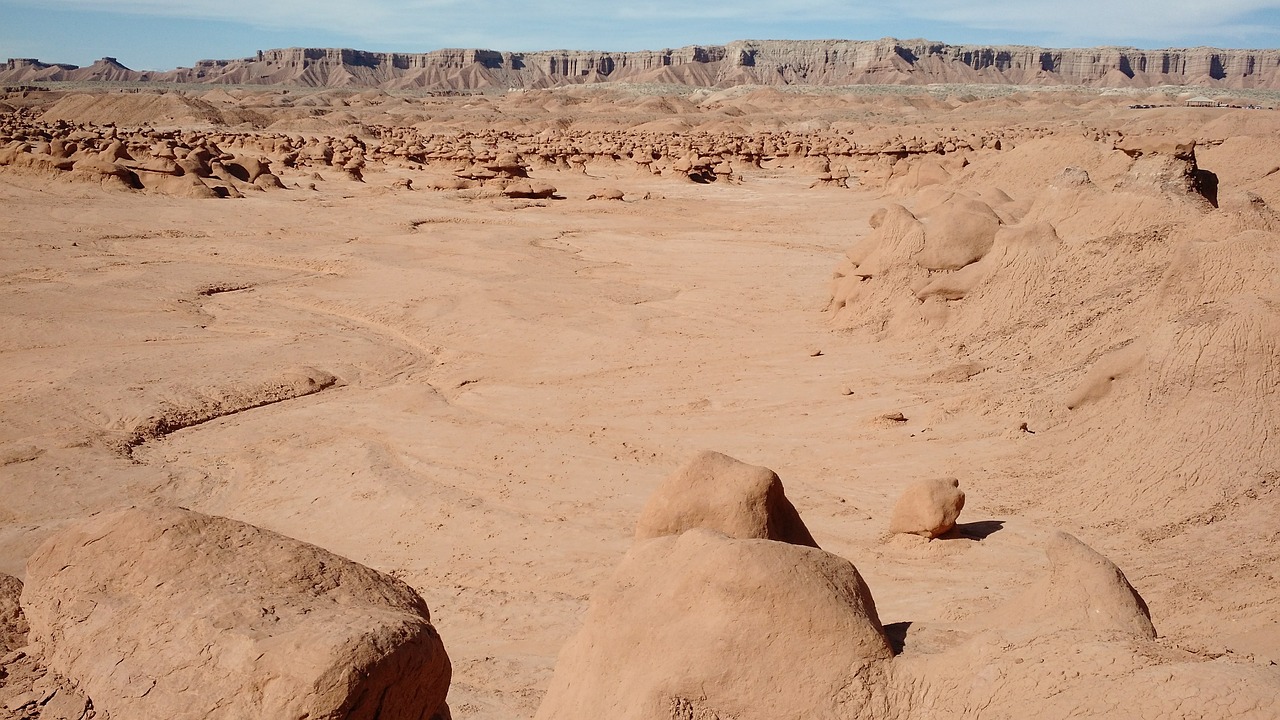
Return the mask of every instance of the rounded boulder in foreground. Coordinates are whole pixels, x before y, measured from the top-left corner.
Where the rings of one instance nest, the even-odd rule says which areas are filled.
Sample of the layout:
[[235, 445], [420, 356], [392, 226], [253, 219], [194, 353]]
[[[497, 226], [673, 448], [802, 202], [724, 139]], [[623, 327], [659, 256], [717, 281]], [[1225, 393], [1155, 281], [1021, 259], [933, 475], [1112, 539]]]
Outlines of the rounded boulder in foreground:
[[595, 592], [583, 628], [562, 649], [551, 685], [536, 717], [540, 720], [666, 720], [673, 718], [735, 718], [739, 720], [798, 720], [810, 718], [863, 717], [870, 706], [884, 700], [882, 662], [892, 655], [867, 586], [851, 563], [819, 549], [765, 540], [731, 538], [710, 530], [697, 529], [681, 534], [636, 542], [612, 577]]
[[92, 698], [100, 718], [232, 719], [251, 718], [325, 718], [351, 720], [425, 720], [442, 711], [451, 673], [450, 662], [424, 602], [413, 589], [398, 580], [317, 547], [237, 521], [175, 508], [136, 508], [86, 519], [51, 537], [28, 561], [23, 603], [31, 629], [29, 639], [49, 667], [75, 681]]

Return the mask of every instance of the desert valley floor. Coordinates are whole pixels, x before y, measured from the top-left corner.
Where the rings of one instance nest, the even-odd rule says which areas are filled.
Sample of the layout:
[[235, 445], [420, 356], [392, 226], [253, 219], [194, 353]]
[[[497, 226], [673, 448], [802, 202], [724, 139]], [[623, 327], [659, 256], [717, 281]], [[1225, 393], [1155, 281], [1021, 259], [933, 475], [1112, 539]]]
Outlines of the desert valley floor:
[[[868, 695], [888, 711], [846, 710], [831, 717], [1148, 717], [1276, 717], [1280, 678], [1280, 450], [1280, 171], [1280, 111], [1219, 108], [1129, 108], [1142, 97], [1045, 91], [990, 98], [757, 91], [675, 96], [567, 89], [496, 97], [418, 98], [325, 91], [290, 105], [267, 93], [215, 90], [197, 107], [185, 94], [23, 91], [7, 97], [0, 151], [0, 572], [27, 580], [27, 561], [50, 536], [91, 515], [130, 506], [176, 506], [241, 521], [313, 544], [404, 581], [424, 598], [453, 668], [447, 703], [454, 719], [533, 718], [553, 683], [559, 652], [583, 626], [593, 599], [636, 542], [636, 521], [655, 487], [702, 450], [775, 470], [817, 546], [856, 565], [894, 649], [893, 667]], [[1140, 639], [1081, 625], [1058, 625], [1035, 604], [1069, 602], [1035, 585], [1050, 573], [1045, 551], [1064, 530], [1116, 564], [1145, 601], [1158, 637]], [[968, 497], [956, 530], [936, 540], [887, 532], [893, 505], [913, 481], [954, 476]], [[670, 717], [747, 719], [755, 705], [704, 680], [704, 697], [674, 700]], [[0, 681], [0, 717], [38, 717], [40, 703], [13, 704], [41, 672], [13, 658]], [[172, 180], [197, 135], [216, 145], [202, 185], [213, 198]], [[610, 682], [606, 662], [597, 680], [564, 657], [578, 687]], [[579, 717], [609, 717], [608, 706], [577, 700]], [[665, 657], [634, 657], [640, 678]], [[545, 706], [539, 717], [574, 716]]]

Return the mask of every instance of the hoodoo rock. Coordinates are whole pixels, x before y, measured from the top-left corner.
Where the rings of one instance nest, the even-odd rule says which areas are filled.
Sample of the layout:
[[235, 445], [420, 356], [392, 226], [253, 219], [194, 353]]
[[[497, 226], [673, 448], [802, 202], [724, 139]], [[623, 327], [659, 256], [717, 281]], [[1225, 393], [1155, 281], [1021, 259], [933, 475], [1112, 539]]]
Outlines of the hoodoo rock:
[[787, 498], [780, 478], [769, 468], [751, 465], [714, 451], [703, 451], [663, 481], [650, 497], [641, 513], [636, 532], [637, 539], [675, 535], [694, 528], [708, 528], [739, 539], [766, 539], [813, 547], [817, 544], [794, 507]]
[[317, 718], [426, 720], [443, 711], [452, 668], [424, 601], [405, 583], [317, 547], [237, 521], [175, 508], [134, 508], [81, 521], [52, 537], [29, 559], [22, 602], [31, 626], [30, 641], [49, 668], [75, 681], [93, 700], [99, 718]]
[[889, 529], [891, 533], [915, 534], [930, 538], [935, 538], [954, 528], [956, 520], [964, 506], [965, 494], [958, 486], [960, 482], [954, 478], [939, 478], [921, 481], [909, 486], [894, 507]]
[[798, 720], [802, 718], [867, 717], [867, 708], [883, 702], [883, 662], [892, 656], [870, 593], [853, 564], [819, 549], [769, 541], [733, 539], [711, 530], [695, 529], [678, 536], [638, 541], [609, 580], [595, 592], [582, 630], [562, 649], [551, 685], [536, 717], [540, 720], [668, 720], [672, 718], [735, 718], [739, 720]]

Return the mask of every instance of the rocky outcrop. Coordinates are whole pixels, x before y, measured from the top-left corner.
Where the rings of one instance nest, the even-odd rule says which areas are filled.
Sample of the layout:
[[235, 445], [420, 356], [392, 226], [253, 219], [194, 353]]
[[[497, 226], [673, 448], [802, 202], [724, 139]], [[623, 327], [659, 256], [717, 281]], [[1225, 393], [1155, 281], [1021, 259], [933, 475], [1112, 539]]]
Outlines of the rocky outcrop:
[[105, 81], [284, 85], [314, 87], [365, 87], [467, 90], [490, 88], [534, 88], [609, 81], [712, 87], [743, 85], [822, 85], [959, 83], [1149, 87], [1161, 85], [1199, 85], [1232, 88], [1280, 88], [1280, 51], [1201, 48], [1148, 50], [1114, 47], [1075, 49], [1055, 49], [1025, 46], [951, 45], [931, 40], [877, 40], [737, 41], [728, 44], [633, 52], [571, 51], [505, 52], [477, 49], [443, 49], [425, 53], [385, 53], [333, 48], [290, 48], [259, 51], [254, 57], [232, 60], [201, 60], [192, 67], [162, 72], [133, 71], [107, 57], [86, 68], [15, 58], [0, 66], [0, 82]]

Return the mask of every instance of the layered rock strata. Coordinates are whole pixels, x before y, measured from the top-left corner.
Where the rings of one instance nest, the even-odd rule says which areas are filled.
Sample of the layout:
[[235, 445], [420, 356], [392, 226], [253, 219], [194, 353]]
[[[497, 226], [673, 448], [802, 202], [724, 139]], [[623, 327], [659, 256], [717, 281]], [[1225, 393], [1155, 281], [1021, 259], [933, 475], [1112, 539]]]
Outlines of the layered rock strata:
[[876, 40], [735, 41], [727, 44], [632, 52], [570, 51], [504, 52], [480, 49], [444, 49], [423, 53], [386, 53], [334, 48], [292, 48], [264, 50], [247, 59], [201, 60], [192, 67], [159, 72], [131, 70], [109, 56], [85, 68], [17, 57], [0, 66], [0, 83], [67, 81], [147, 82], [444, 89], [533, 88], [597, 82], [655, 83], [703, 87], [746, 85], [818, 85], [967, 83], [1123, 87], [1152, 87], [1160, 85], [1199, 85], [1229, 88], [1280, 88], [1280, 50], [1193, 48], [1147, 50], [1117, 47], [1066, 49], [1019, 46], [952, 45], [936, 41], [884, 39]]

